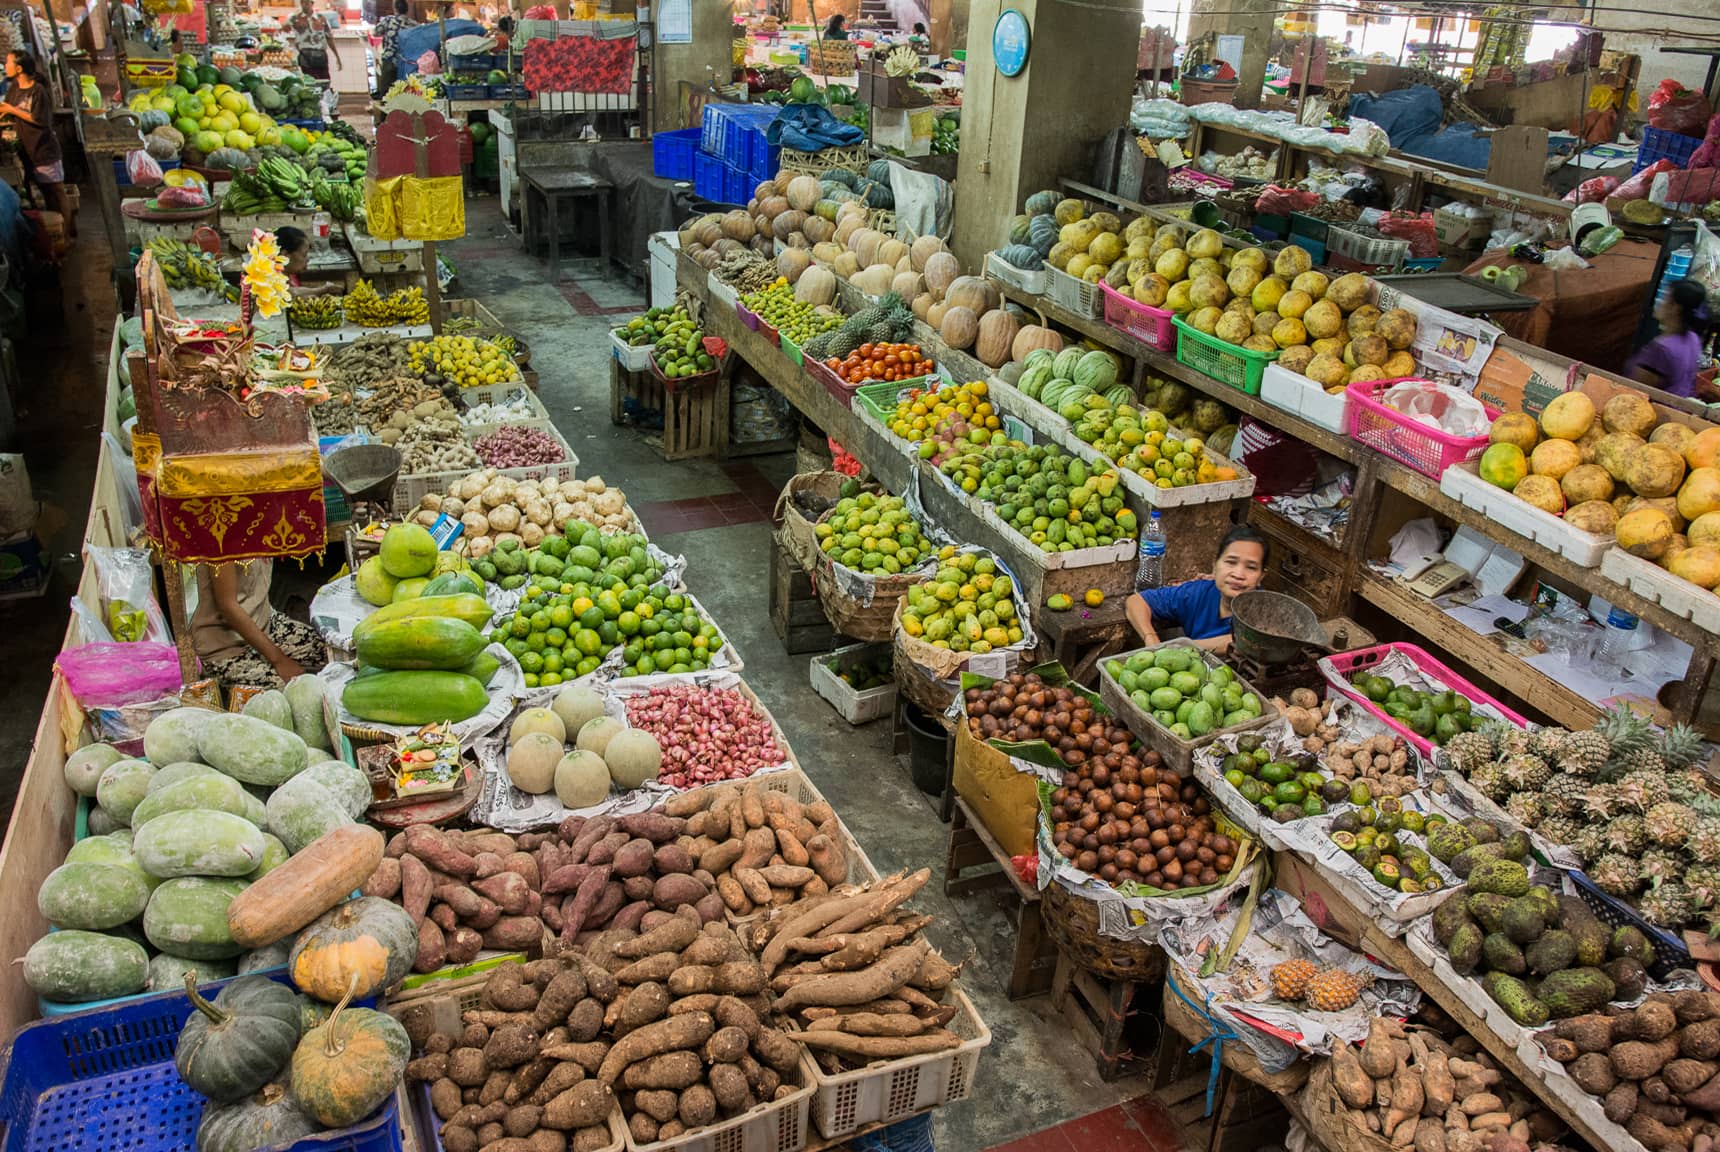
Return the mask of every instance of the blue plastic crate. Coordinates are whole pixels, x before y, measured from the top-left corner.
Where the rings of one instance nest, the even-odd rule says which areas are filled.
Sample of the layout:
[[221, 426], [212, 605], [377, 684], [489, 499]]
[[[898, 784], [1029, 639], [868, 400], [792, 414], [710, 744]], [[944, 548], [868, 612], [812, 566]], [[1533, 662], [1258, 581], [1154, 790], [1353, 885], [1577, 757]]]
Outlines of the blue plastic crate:
[[694, 182], [695, 194], [701, 198], [714, 203], [724, 203], [727, 190], [726, 185], [726, 169], [721, 160], [701, 150], [694, 155]]
[[506, 54], [491, 54], [459, 55], [451, 56], [448, 71], [470, 71], [506, 68], [508, 61]]
[[281, 119], [276, 122], [280, 125], [286, 125], [318, 131], [323, 131], [327, 123], [322, 119], [316, 118], [314, 119]]
[[511, 100], [518, 101], [528, 99], [528, 92], [524, 82], [512, 82], [504, 84], [487, 84], [488, 97], [493, 100]]
[[[116, 185], [128, 187], [132, 185], [126, 163], [126, 159], [124, 155], [114, 157], [113, 162]], [[175, 169], [180, 168], [180, 161], [176, 159], [156, 161], [164, 172]]]
[[488, 99], [488, 86], [484, 84], [460, 84], [450, 83], [445, 86], [445, 93], [448, 99], [457, 100]]
[[749, 154], [747, 166], [753, 177], [755, 183], [774, 179], [780, 168], [780, 146], [771, 146], [762, 134], [751, 138], [754, 146]]
[[1288, 238], [1289, 243], [1301, 247], [1308, 252], [1312, 261], [1316, 265], [1325, 264], [1327, 257], [1326, 244], [1307, 236], [1292, 233]]
[[652, 138], [654, 175], [660, 178], [681, 181], [692, 180], [694, 176], [694, 154], [699, 146], [701, 129], [693, 128], [656, 133]]
[[724, 182], [725, 194], [723, 198], [725, 202], [744, 206], [750, 199], [755, 182], [751, 180], [750, 174], [744, 169], [724, 164], [725, 176]]
[[1701, 138], [1687, 136], [1645, 126], [1636, 158], [1633, 164], [1633, 175], [1661, 159], [1669, 160], [1679, 167], [1685, 167], [1702, 142]]
[[706, 104], [702, 110], [699, 149], [713, 157], [721, 158], [729, 121], [729, 109], [733, 106], [721, 104]]
[[[182, 1152], [193, 1147], [206, 1102], [179, 1078], [174, 1063], [174, 1049], [180, 1032], [193, 1010], [187, 995], [179, 992], [139, 998], [111, 1008], [102, 1008], [29, 1024], [15, 1034], [0, 1067], [0, 1123], [4, 1124], [8, 1149], [102, 1149], [106, 1152]], [[376, 1114], [356, 1126], [317, 1134], [287, 1146], [295, 1152], [402, 1152], [403, 1140], [396, 1094], [392, 1094]], [[229, 980], [205, 986], [203, 994], [212, 998]]]

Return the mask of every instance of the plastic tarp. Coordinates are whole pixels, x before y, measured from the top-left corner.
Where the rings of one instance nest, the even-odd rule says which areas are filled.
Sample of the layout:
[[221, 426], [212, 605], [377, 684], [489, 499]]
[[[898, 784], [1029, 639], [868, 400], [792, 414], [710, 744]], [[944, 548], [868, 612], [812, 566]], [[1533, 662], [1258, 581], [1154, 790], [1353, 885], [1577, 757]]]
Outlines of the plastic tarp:
[[1426, 85], [1416, 85], [1409, 88], [1387, 92], [1378, 96], [1358, 95], [1352, 97], [1349, 110], [1350, 116], [1366, 118], [1384, 129], [1397, 150], [1455, 166], [1479, 170], [1488, 168], [1491, 142], [1478, 134], [1474, 125], [1461, 123], [1442, 128], [1443, 104], [1436, 90]]
[[[437, 23], [432, 23], [401, 29], [397, 35], [397, 45], [401, 62], [399, 68], [401, 78], [417, 72], [417, 59], [424, 51], [439, 51], [442, 43], [442, 35]], [[482, 36], [486, 33], [482, 25], [474, 21], [465, 19], [446, 20], [446, 35], [451, 40], [459, 36]]]
[[811, 152], [833, 147], [847, 147], [859, 144], [865, 139], [865, 132], [858, 127], [841, 122], [822, 106], [807, 104], [788, 104], [769, 126], [766, 139], [770, 145]]

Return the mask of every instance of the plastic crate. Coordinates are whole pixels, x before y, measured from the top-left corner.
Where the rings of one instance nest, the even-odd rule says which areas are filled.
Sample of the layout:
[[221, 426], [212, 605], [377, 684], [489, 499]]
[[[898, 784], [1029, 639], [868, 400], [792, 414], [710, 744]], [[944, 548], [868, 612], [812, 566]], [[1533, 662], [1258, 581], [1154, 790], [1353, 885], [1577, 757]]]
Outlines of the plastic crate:
[[529, 98], [529, 92], [523, 82], [507, 82], [509, 83], [487, 85], [488, 98], [494, 100], [506, 100], [521, 101]]
[[1402, 643], [1390, 643], [1336, 654], [1320, 659], [1319, 665], [1328, 687], [1356, 703], [1371, 715], [1387, 725], [1425, 756], [1432, 757], [1434, 744], [1390, 716], [1351, 684], [1350, 677], [1356, 673], [1375, 666], [1394, 653], [1404, 655], [1428, 678], [1458, 692], [1469, 700], [1472, 706], [1483, 705], [1490, 707], [1512, 724], [1527, 729], [1530, 721], [1454, 672], [1419, 646]]
[[738, 167], [725, 162], [724, 167], [724, 202], [744, 206], [750, 199], [755, 183], [744, 166]]
[[1299, 212], [1291, 212], [1289, 216], [1289, 233], [1292, 237], [1301, 236], [1314, 240], [1323, 246], [1327, 240], [1330, 225], [1328, 221]]
[[1171, 311], [1146, 305], [1125, 296], [1102, 281], [1100, 287], [1103, 298], [1104, 320], [1109, 326], [1126, 333], [1161, 351], [1170, 352], [1175, 350], [1176, 344], [1175, 330], [1172, 322], [1174, 315]]
[[[129, 188], [132, 184], [126, 164], [126, 157], [122, 155], [114, 157], [112, 161], [114, 170], [116, 185]], [[180, 168], [180, 161], [176, 159], [157, 160], [157, 163], [164, 172]]]
[[1253, 216], [1251, 228], [1265, 231], [1265, 238], [1270, 239], [1282, 238], [1290, 232], [1290, 221], [1288, 216], [1283, 214], [1257, 213]]
[[788, 358], [798, 366], [804, 366], [804, 355], [800, 346], [785, 334], [779, 333], [779, 346]]
[[[824, 363], [816, 360], [803, 360], [803, 369], [824, 387], [826, 391], [846, 408], [852, 409], [854, 396], [863, 387], [872, 386], [846, 382]], [[899, 381], [888, 381], [882, 382], [897, 388], [925, 388], [931, 375], [935, 373], [935, 365], [927, 365], [929, 371], [926, 375]]]
[[1438, 271], [1444, 263], [1443, 257], [1433, 257], [1431, 258], [1408, 258], [1402, 262], [1401, 271], [1405, 273], [1421, 273]]
[[897, 696], [897, 687], [893, 681], [874, 688], [862, 690], [855, 688], [839, 675], [843, 667], [867, 656], [882, 657], [887, 667], [893, 654], [890, 642], [874, 642], [845, 646], [830, 653], [812, 658], [809, 669], [811, 684], [817, 694], [831, 704], [849, 724], [858, 726], [892, 714]]
[[766, 132], [761, 132], [749, 136], [750, 148], [745, 166], [756, 176], [757, 181], [773, 179], [780, 163], [781, 147], [770, 145]]
[[[1439, 479], [1447, 467], [1478, 458], [1488, 445], [1488, 434], [1466, 437], [1454, 436], [1400, 414], [1375, 398], [1387, 388], [1413, 378], [1351, 383], [1347, 389], [1350, 400], [1349, 433], [1351, 438], [1404, 463], [1435, 480]], [[1489, 419], [1496, 419], [1501, 411], [1484, 405]]]
[[[101, 1149], [105, 1152], [181, 1152], [194, 1147], [206, 1101], [180, 1079], [173, 1061], [178, 1035], [194, 1010], [184, 991], [137, 998], [113, 1007], [94, 1009], [26, 1025], [14, 1035], [3, 1059], [0, 1112], [10, 1149]], [[396, 1094], [392, 1094], [378, 1112], [358, 1125], [315, 1135], [282, 1147], [309, 1152], [401, 1152], [403, 1139]], [[211, 999], [228, 980], [206, 985], [203, 994]]]
[[488, 98], [488, 86], [484, 84], [457, 84], [451, 83], [445, 86], [445, 96], [451, 100], [480, 100]]
[[1407, 258], [1410, 248], [1410, 241], [1383, 237], [1375, 238], [1334, 225], [1329, 230], [1326, 246], [1331, 256], [1346, 258], [1367, 266], [1396, 268]]
[[1027, 270], [1018, 268], [1003, 259], [995, 252], [987, 252], [984, 257], [983, 272], [985, 276], [999, 281], [1019, 291], [1033, 295], [1039, 295], [1045, 292], [1048, 278], [1047, 269]]
[[890, 1060], [854, 1071], [828, 1075], [814, 1064], [815, 1092], [812, 1115], [821, 1135], [829, 1139], [843, 1137], [873, 1123], [891, 1124], [929, 1109], [967, 1099], [972, 1094], [980, 1052], [991, 1043], [991, 1034], [966, 995], [958, 988], [952, 990], [957, 1010], [948, 1027], [963, 1039], [960, 1047], [934, 1054]]
[[869, 413], [883, 426], [887, 428], [889, 420], [903, 394], [924, 390], [924, 383], [883, 382], [861, 386], [853, 395], [853, 405]]
[[780, 338], [778, 331], [753, 312], [743, 303], [737, 301], [736, 308], [737, 315], [745, 327], [762, 335], [772, 344], [779, 344]]
[[701, 149], [693, 155], [695, 196], [714, 203], [723, 203], [727, 194], [726, 181], [726, 170], [721, 160]]
[[1573, 869], [1566, 872], [1578, 894], [1596, 917], [1611, 927], [1634, 926], [1653, 943], [1656, 960], [1646, 968], [1656, 980], [1665, 980], [1674, 969], [1693, 969], [1693, 959], [1681, 938], [1646, 921], [1636, 909], [1599, 889], [1583, 872]]
[[1688, 136], [1645, 126], [1632, 169], [1633, 174], [1662, 159], [1669, 160], [1681, 168], [1685, 167], [1702, 142], [1702, 138]]
[[721, 368], [714, 368], [707, 372], [691, 376], [672, 379], [667, 377], [658, 366], [653, 349], [649, 359], [649, 369], [652, 375], [662, 386], [666, 392], [694, 389], [713, 384], [720, 378]]
[[1186, 323], [1179, 315], [1172, 319], [1178, 334], [1176, 352], [1178, 361], [1254, 397], [1259, 395], [1265, 366], [1276, 360], [1279, 354], [1252, 351], [1205, 334]]
[[1309, 253], [1312, 263], [1317, 266], [1327, 264], [1327, 244], [1304, 235], [1299, 235], [1292, 233], [1288, 238], [1288, 242], [1303, 249]]
[[611, 330], [609, 334], [613, 358], [628, 372], [641, 372], [649, 369], [649, 359], [653, 345], [632, 346], [618, 336], [617, 330]]
[[1047, 293], [1057, 305], [1082, 318], [1097, 319], [1103, 314], [1103, 302], [1096, 283], [1085, 281], [1069, 275], [1065, 272], [1048, 266], [1045, 270]]

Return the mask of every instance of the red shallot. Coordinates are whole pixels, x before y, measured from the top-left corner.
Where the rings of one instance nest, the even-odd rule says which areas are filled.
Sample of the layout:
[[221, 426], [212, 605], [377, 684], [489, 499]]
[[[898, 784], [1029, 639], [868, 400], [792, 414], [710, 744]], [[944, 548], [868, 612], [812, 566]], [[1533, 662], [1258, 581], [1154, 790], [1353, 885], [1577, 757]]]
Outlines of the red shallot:
[[472, 446], [487, 466], [500, 468], [559, 463], [565, 459], [564, 449], [555, 436], [541, 429], [516, 425], [503, 425], [491, 434], [478, 438]]
[[757, 711], [739, 690], [676, 685], [629, 696], [626, 705], [628, 723], [655, 736], [663, 752], [658, 781], [678, 789], [724, 780], [745, 778], [761, 769], [781, 764], [786, 759], [767, 716]]

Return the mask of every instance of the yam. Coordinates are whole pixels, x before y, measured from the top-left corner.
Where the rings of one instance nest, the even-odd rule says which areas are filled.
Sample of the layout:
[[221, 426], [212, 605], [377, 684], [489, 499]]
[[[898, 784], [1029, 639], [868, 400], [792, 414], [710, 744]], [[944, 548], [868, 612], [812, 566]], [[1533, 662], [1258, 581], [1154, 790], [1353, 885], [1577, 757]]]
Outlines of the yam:
[[454, 1049], [448, 1056], [448, 1077], [456, 1084], [462, 1087], [476, 1087], [482, 1085], [487, 1077], [487, 1069], [485, 1065], [484, 1053], [481, 1049], [468, 1047]]
[[532, 1024], [540, 1033], [566, 1020], [573, 1007], [586, 997], [586, 984], [583, 972], [576, 967], [566, 967], [557, 972], [546, 986], [533, 1010]]
[[445, 1152], [481, 1152], [479, 1140], [475, 1130], [467, 1126], [456, 1124], [446, 1124], [438, 1135]]
[[553, 1069], [558, 1066], [558, 1062], [540, 1056], [517, 1068], [503, 1097], [503, 1102], [513, 1106], [524, 1105]]
[[587, 1071], [578, 1063], [569, 1060], [555, 1063], [545, 1080], [528, 1096], [528, 1103], [541, 1106], [584, 1079]]
[[729, 873], [718, 877], [717, 890], [727, 908], [737, 916], [747, 916], [753, 911], [754, 903], [743, 885], [735, 874]]
[[622, 984], [641, 984], [648, 981], [665, 982], [681, 965], [681, 961], [675, 952], [665, 951], [648, 956], [623, 968], [615, 974], [615, 978]]
[[695, 913], [689, 912], [684, 914], [678, 914], [664, 924], [632, 940], [624, 942], [614, 948], [615, 955], [629, 959], [651, 956], [661, 952], [677, 953], [692, 944], [699, 936], [702, 925]]
[[679, 1120], [690, 1129], [697, 1128], [714, 1122], [717, 1118], [717, 1103], [714, 1095], [709, 1087], [701, 1083], [691, 1086], [681, 1093], [679, 1108]]
[[718, 1063], [709, 1068], [708, 1079], [710, 1088], [718, 1106], [725, 1114], [744, 1110], [750, 1089], [745, 1075], [736, 1063]]
[[568, 1015], [566, 1025], [567, 1033], [571, 1041], [578, 1043], [585, 1043], [596, 1039], [602, 1031], [605, 1013], [604, 1006], [595, 999], [589, 997], [580, 1001]]
[[432, 1109], [439, 1118], [446, 1121], [460, 1109], [460, 1086], [450, 1079], [445, 1077], [433, 1083], [430, 1090], [430, 1098]]
[[509, 1137], [523, 1138], [536, 1131], [540, 1125], [542, 1110], [538, 1105], [523, 1105], [510, 1108], [502, 1122], [504, 1131]]
[[622, 1084], [629, 1089], [659, 1089], [680, 1091], [699, 1081], [704, 1073], [703, 1063], [696, 1051], [675, 1051], [654, 1056], [629, 1066], [623, 1074]]
[[608, 1083], [598, 1080], [582, 1080], [544, 1105], [542, 1121], [544, 1126], [564, 1130], [594, 1126], [604, 1123], [614, 1099]]
[[659, 1122], [644, 1112], [634, 1112], [628, 1119], [628, 1126], [631, 1142], [641, 1145], [655, 1143], [659, 1129]]
[[[786, 1034], [776, 1029], [761, 1026], [756, 1034], [752, 1036], [751, 1051], [763, 1064], [780, 1073], [789, 1074], [794, 1072], [799, 1062], [800, 1046]], [[761, 1089], [760, 1096], [766, 1095]]]
[[615, 1083], [625, 1068], [645, 1058], [669, 1051], [697, 1048], [707, 1040], [716, 1029], [710, 1014], [696, 1012], [666, 1018], [647, 1025], [618, 1040], [604, 1059], [598, 1071], [599, 1078], [606, 1086]]
[[656, 1089], [646, 1089], [635, 1092], [632, 1105], [638, 1112], [646, 1114], [659, 1123], [675, 1117], [678, 1107], [678, 1095], [676, 1091]]
[[945, 1051], [959, 1047], [962, 1039], [949, 1031], [939, 1030], [913, 1036], [895, 1037], [857, 1036], [835, 1031], [803, 1032], [796, 1035], [805, 1046], [827, 1051], [864, 1062]]
[[730, 951], [729, 943], [718, 937], [701, 933], [698, 938], [691, 942], [680, 954], [679, 960], [684, 964], [707, 965], [716, 965], [722, 963], [729, 957]]
[[734, 1063], [747, 1053], [750, 1045], [749, 1034], [741, 1028], [732, 1026], [718, 1029], [706, 1043], [704, 1053], [706, 1061], [713, 1064]]
[[[512, 1078], [511, 1072], [505, 1069], [493, 1069], [489, 1073], [480, 1091], [479, 1103], [487, 1109], [492, 1105], [505, 1105], [503, 1098]], [[490, 1122], [499, 1123], [500, 1116], [496, 1115]]]
[[666, 1015], [670, 999], [669, 994], [660, 983], [646, 982], [637, 986], [623, 999], [619, 1001], [620, 1007], [615, 1026], [615, 1035], [620, 1036], [661, 1018]]
[[[532, 1152], [567, 1152], [568, 1147], [573, 1152], [601, 1152], [612, 1145], [613, 1140], [607, 1125], [598, 1125], [576, 1130], [571, 1145], [545, 1146], [536, 1147]], [[551, 1130], [541, 1129], [531, 1139], [538, 1140]], [[659, 1132], [660, 1140], [663, 1135]]]

